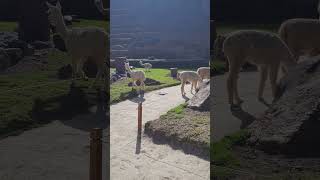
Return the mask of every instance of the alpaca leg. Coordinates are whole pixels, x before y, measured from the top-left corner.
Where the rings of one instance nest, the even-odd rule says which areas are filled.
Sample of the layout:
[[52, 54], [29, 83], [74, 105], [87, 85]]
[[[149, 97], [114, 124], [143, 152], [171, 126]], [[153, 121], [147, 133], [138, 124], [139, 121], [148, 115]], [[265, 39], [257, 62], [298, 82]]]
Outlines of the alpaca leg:
[[193, 92], [194, 82], [192, 80], [191, 85], [191, 94]]
[[234, 95], [236, 102], [237, 106], [238, 105], [240, 104], [244, 102], [243, 101], [239, 96], [238, 89], [238, 85], [239, 73], [238, 71], [236, 75], [233, 83], [234, 84], [233, 88], [234, 86]]
[[263, 100], [263, 92], [265, 87], [265, 83], [267, 78], [268, 68], [265, 66], [261, 67], [260, 68], [260, 80], [259, 85], [258, 96], [258, 100], [261, 101]]
[[[234, 95], [238, 96], [238, 92], [236, 88], [238, 76], [238, 74], [240, 70], [240, 64], [235, 61], [238, 59], [233, 59], [230, 61], [231, 58], [229, 58], [229, 74], [227, 80], [227, 85], [228, 95], [229, 103], [230, 105], [234, 105]], [[240, 99], [239, 96], [238, 98]]]
[[141, 81], [140, 85], [144, 91], [145, 88], [145, 84], [144, 81]]
[[72, 66], [71, 64], [72, 68], [72, 84], [74, 84], [76, 78], [77, 70], [77, 58], [73, 57], [72, 60]]
[[101, 66], [99, 66], [98, 71], [96, 75], [95, 80], [93, 82], [90, 87], [92, 88], [92, 87], [96, 85], [97, 81], [101, 78], [102, 72], [103, 74]]
[[81, 76], [84, 80], [88, 80], [88, 78], [84, 72], [83, 70], [83, 66], [85, 61], [85, 59], [82, 59], [79, 64], [78, 70], [81, 74]]
[[275, 101], [277, 93], [277, 79], [279, 67], [279, 64], [275, 64], [277, 65], [270, 66], [269, 75], [269, 77], [271, 85], [273, 98], [273, 102]]
[[194, 82], [195, 86], [194, 85], [195, 88], [195, 92], [199, 91], [198, 90], [198, 81], [196, 81]]
[[228, 96], [228, 100], [230, 105], [233, 105], [233, 96], [234, 92], [233, 87], [234, 89], [233, 85], [233, 81], [235, 73], [231, 73], [229, 69], [229, 72], [227, 80], [227, 86]]
[[185, 93], [184, 91], [185, 81], [182, 81], [181, 88], [181, 93], [184, 97]]

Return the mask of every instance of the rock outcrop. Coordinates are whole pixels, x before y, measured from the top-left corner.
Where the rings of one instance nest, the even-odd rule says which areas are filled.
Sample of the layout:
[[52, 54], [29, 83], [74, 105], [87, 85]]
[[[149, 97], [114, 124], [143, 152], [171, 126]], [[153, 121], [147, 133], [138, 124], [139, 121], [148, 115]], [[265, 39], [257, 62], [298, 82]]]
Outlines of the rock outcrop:
[[205, 82], [199, 87], [199, 91], [188, 101], [188, 107], [195, 110], [206, 111], [210, 111], [210, 81], [206, 81], [208, 82]]
[[250, 143], [267, 152], [274, 153], [281, 153], [304, 156], [320, 156], [320, 73], [320, 56], [309, 58], [289, 70], [289, 75], [285, 77], [280, 81], [278, 97], [279, 97], [278, 101], [272, 104], [263, 117], [255, 121], [249, 126], [249, 130], [251, 133]]

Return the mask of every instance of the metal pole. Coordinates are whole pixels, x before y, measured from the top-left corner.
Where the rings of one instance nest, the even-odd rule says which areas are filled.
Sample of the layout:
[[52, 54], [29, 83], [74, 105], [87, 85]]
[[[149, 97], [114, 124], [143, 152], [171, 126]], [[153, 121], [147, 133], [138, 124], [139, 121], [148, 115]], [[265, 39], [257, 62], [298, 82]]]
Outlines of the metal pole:
[[90, 134], [91, 141], [90, 139], [90, 180], [102, 180], [102, 143], [101, 138], [102, 140], [102, 129], [100, 128], [93, 128]]
[[138, 129], [141, 130], [142, 128], [142, 105], [141, 101], [138, 105]]

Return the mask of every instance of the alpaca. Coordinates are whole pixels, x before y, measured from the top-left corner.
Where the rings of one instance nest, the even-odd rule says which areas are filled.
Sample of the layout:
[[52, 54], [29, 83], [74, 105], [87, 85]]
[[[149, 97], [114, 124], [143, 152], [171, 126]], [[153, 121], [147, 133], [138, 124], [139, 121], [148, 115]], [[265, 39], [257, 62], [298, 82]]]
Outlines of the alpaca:
[[314, 56], [320, 54], [320, 34], [319, 36], [320, 28], [320, 21], [317, 19], [304, 19], [300, 18], [298, 19], [290, 19], [282, 23], [279, 29], [279, 35], [281, 39], [285, 42], [297, 60], [298, 60], [301, 55], [305, 55]]
[[[210, 79], [210, 67], [200, 67], [201, 68], [198, 68], [197, 72], [200, 77], [200, 80], [203, 81], [203, 79]], [[210, 62], [209, 61], [209, 66], [210, 66]]]
[[184, 72], [179, 72], [178, 75], [179, 80], [180, 78], [181, 84], [181, 93], [184, 97], [186, 93], [185, 94], [184, 87], [187, 82], [190, 82], [191, 84], [191, 94], [194, 87], [196, 92], [198, 90], [197, 85], [199, 80], [200, 82], [201, 77], [196, 73], [198, 72], [192, 71], [182, 71]]
[[148, 63], [142, 63], [141, 59], [140, 62], [139, 60], [140, 65], [144, 67], [146, 71], [150, 71], [151, 67], [152, 69], [152, 64]]
[[102, 0], [96, 0], [94, 1], [96, 6], [101, 13], [105, 16], [108, 15], [109, 11], [109, 9], [105, 9], [103, 6], [103, 4]]
[[129, 63], [125, 63], [125, 67], [129, 74], [130, 74], [130, 78], [132, 79], [132, 85], [135, 86], [136, 86], [136, 81], [139, 81], [140, 83], [140, 88], [142, 87], [144, 90], [145, 85], [144, 81], [146, 80], [145, 74], [144, 72], [139, 70], [140, 71], [132, 71], [130, 67]]
[[[229, 73], [227, 81], [227, 86], [229, 101], [231, 107], [238, 106], [243, 102], [240, 98], [238, 94], [237, 82], [239, 73], [242, 65], [247, 61], [255, 64], [259, 67], [260, 71], [260, 81], [258, 93], [258, 99], [263, 102], [263, 91], [267, 77], [268, 73], [269, 73], [270, 82], [272, 87], [273, 101], [275, 101], [277, 86], [277, 79], [279, 67], [283, 66], [286, 73], [289, 67], [296, 64], [295, 58], [289, 49], [283, 41], [275, 34], [261, 31], [247, 30], [242, 30], [231, 33], [224, 42], [223, 46], [223, 50], [229, 62]], [[235, 97], [236, 102], [234, 105], [234, 98]]]
[[64, 22], [60, 4], [58, 0], [58, 3], [54, 6], [47, 2], [46, 3], [49, 8], [48, 13], [48, 18], [51, 24], [56, 27], [57, 31], [64, 40], [68, 52], [71, 56], [72, 60], [72, 85], [75, 80], [76, 74], [81, 73], [82, 78], [88, 80], [88, 78], [83, 71], [83, 65], [87, 58], [92, 58], [98, 67], [98, 71], [96, 77], [94, 81], [90, 87], [92, 87], [103, 75], [107, 76], [106, 58], [110, 55], [106, 52], [109, 48], [109, 35], [101, 28], [96, 27], [76, 28], [67, 28]]

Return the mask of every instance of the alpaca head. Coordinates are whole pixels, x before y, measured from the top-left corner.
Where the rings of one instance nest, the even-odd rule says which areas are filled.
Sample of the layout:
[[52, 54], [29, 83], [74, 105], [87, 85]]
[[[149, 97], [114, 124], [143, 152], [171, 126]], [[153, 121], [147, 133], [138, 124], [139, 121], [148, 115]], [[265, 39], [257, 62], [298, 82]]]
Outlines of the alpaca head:
[[130, 68], [129, 63], [125, 63], [125, 69], [128, 71], [130, 71]]
[[51, 25], [56, 26], [63, 16], [62, 15], [61, 9], [61, 5], [59, 1], [58, 1], [56, 5], [56, 6], [51, 5], [50, 3], [46, 2], [47, 7], [48, 5], [49, 10], [47, 11], [48, 13], [48, 18]]

